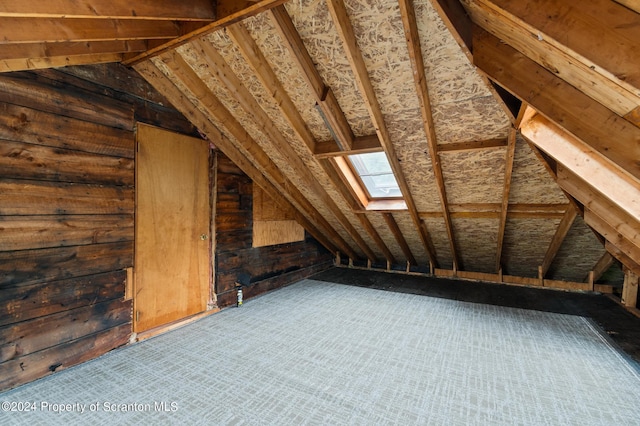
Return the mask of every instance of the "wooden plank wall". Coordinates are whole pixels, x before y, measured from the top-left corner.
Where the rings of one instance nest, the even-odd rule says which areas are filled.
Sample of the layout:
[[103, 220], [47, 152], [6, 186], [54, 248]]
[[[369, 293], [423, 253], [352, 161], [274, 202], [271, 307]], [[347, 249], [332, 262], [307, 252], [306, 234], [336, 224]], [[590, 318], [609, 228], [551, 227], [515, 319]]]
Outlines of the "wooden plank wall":
[[249, 298], [307, 277], [331, 266], [334, 257], [307, 234], [305, 241], [262, 247], [252, 248], [252, 212], [253, 200], [252, 182], [240, 169], [221, 153], [217, 153], [217, 189], [215, 209], [216, 246], [215, 255], [215, 288], [219, 307], [229, 306], [236, 302], [235, 284], [245, 274], [249, 279], [249, 285], [243, 288], [244, 299]]
[[[194, 133], [194, 129], [181, 115], [167, 107], [137, 75], [122, 66], [105, 66], [0, 74], [0, 390], [8, 389], [100, 355], [127, 342], [131, 333], [131, 300], [125, 300], [126, 268], [133, 266], [134, 212], [134, 124], [138, 120], [188, 133]], [[101, 77], [108, 85], [96, 85], [90, 81]]]

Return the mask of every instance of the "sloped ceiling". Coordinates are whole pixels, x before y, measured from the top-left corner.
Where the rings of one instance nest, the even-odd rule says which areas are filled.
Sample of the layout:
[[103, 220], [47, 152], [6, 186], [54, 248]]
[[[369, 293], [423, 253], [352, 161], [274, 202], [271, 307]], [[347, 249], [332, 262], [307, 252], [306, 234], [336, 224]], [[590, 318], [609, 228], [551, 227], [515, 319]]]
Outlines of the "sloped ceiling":
[[[427, 270], [435, 268], [583, 281], [592, 270], [598, 277], [617, 259], [632, 270], [640, 264], [639, 218], [583, 177], [579, 164], [571, 164], [553, 146], [584, 143], [608, 171], [631, 182], [629, 198], [638, 199], [640, 147], [639, 125], [639, 14], [612, 0], [597, 0], [580, 9], [557, 1], [455, 0], [266, 0], [240, 3], [245, 7], [163, 45], [151, 46], [140, 55], [123, 58], [161, 92], [214, 143], [329, 250], [359, 262]], [[361, 205], [335, 163], [344, 153], [385, 151], [407, 203], [404, 209], [368, 210]], [[568, 135], [554, 144], [540, 144], [538, 127], [559, 128], [553, 135]], [[601, 211], [606, 208], [616, 214], [603, 219]]]

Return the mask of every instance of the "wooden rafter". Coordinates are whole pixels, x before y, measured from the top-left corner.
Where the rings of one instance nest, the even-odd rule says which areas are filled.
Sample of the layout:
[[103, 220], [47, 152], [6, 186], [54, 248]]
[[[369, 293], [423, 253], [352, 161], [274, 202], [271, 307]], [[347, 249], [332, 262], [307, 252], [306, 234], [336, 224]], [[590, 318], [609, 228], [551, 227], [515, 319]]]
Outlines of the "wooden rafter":
[[420, 105], [424, 130], [427, 137], [427, 144], [440, 200], [445, 226], [449, 240], [449, 244], [452, 257], [454, 270], [460, 270], [460, 264], [455, 242], [453, 227], [450, 216], [443, 174], [438, 151], [438, 145], [426, 76], [414, 8], [411, 0], [400, 0], [399, 3], [409, 55], [411, 62], [416, 90]]
[[411, 264], [416, 265], [417, 261], [412, 253], [410, 248], [392, 213], [382, 213], [382, 216], [395, 238], [402, 251], [405, 256], [406, 260]]
[[577, 216], [576, 210], [572, 207], [568, 207], [564, 216], [559, 224], [542, 261], [541, 265], [542, 277], [546, 276], [547, 273], [565, 239]]
[[297, 63], [313, 94], [329, 129], [335, 136], [336, 142], [341, 150], [352, 150], [355, 137], [337, 100], [330, 87], [326, 86], [310, 56], [302, 40], [284, 6], [279, 6], [271, 9], [271, 17], [284, 42], [287, 46], [292, 57]]
[[286, 211], [291, 211], [297, 221], [304, 226], [307, 231], [331, 252], [335, 253], [340, 249], [328, 237], [326, 233], [309, 219], [307, 215], [294, 206], [291, 202], [282, 195], [280, 188], [275, 185], [259, 170], [253, 164], [210, 120], [201, 110], [187, 100], [184, 93], [150, 61], [145, 61], [134, 66], [137, 72], [141, 74], [150, 84], [160, 91], [187, 117], [204, 133], [237, 165], [273, 199], [279, 205]]
[[[601, 257], [596, 263], [592, 269], [593, 273], [593, 278], [594, 282], [600, 279], [604, 273], [606, 273], [613, 264], [614, 263], [614, 259], [611, 254], [605, 251]], [[587, 276], [585, 282], [588, 278]]]
[[130, 66], [144, 60], [168, 51], [199, 37], [216, 31], [270, 9], [286, 2], [288, 0], [264, 0], [254, 3], [248, 7], [232, 14], [221, 18], [204, 26], [194, 30], [184, 36], [178, 37], [166, 43], [148, 50], [144, 53], [131, 58], [123, 62], [126, 65]]
[[497, 272], [501, 270], [502, 252], [509, 205], [509, 196], [510, 192], [514, 158], [515, 158], [516, 136], [516, 128], [511, 128], [509, 132], [507, 152], [505, 159], [505, 170], [502, 202], [498, 235], [495, 270]]
[[[253, 39], [241, 22], [228, 27], [228, 33], [245, 59], [268, 92], [272, 94], [281, 111], [289, 123], [308, 148], [313, 154], [321, 144], [317, 143], [302, 117], [266, 59]], [[392, 255], [366, 216], [357, 215], [363, 227], [372, 238], [385, 255], [387, 260], [393, 260]], [[319, 162], [347, 203], [353, 200], [352, 196], [342, 187], [333, 167], [325, 161]], [[371, 141], [362, 137], [364, 144], [372, 145]], [[375, 142], [379, 143], [375, 136]]]
[[640, 179], [640, 168], [637, 163], [640, 153], [640, 129], [619, 116], [497, 38], [477, 27], [474, 33], [474, 64], [481, 70], [543, 115], [557, 123], [561, 123], [562, 127], [586, 143], [592, 148], [615, 163], [634, 176]]
[[437, 147], [437, 152], [440, 153], [444, 152], [457, 151], [457, 152], [475, 150], [484, 149], [503, 148], [508, 146], [508, 138], [495, 138], [485, 140], [462, 142], [458, 142], [443, 144], [439, 144]]
[[332, 18], [343, 44], [360, 92], [382, 145], [387, 155], [390, 165], [395, 176], [406, 204], [431, 265], [437, 267], [438, 263], [433, 245], [425, 225], [420, 218], [411, 192], [399, 162], [381, 110], [359, 47], [356, 41], [353, 29], [342, 0], [329, 0], [327, 1]]
[[187, 2], [176, 0], [138, 0], [134, 2], [127, 0], [60, 0], [50, 1], [28, 0], [19, 1], [3, 0], [0, 4], [0, 17], [60, 18], [111, 19], [174, 20], [215, 20], [215, 12], [211, 0], [194, 0]]
[[355, 259], [360, 258], [357, 254], [341, 236], [311, 204], [307, 199], [288, 178], [286, 178], [273, 162], [228, 110], [177, 52], [168, 52], [159, 57], [171, 71], [174, 77], [180, 80], [191, 93], [194, 98], [199, 100], [199, 106], [207, 110], [205, 111], [225, 124], [226, 129], [232, 134], [245, 152], [267, 173], [270, 180], [278, 184], [280, 191], [286, 193], [309, 219], [319, 227], [325, 234], [342, 252]]
[[328, 209], [342, 226], [349, 237], [354, 240], [360, 249], [364, 252], [368, 259], [375, 261], [376, 256], [335, 202], [316, 178], [302, 161], [291, 145], [277, 128], [274, 122], [261, 107], [242, 82], [233, 72], [224, 59], [211, 44], [201, 39], [191, 41], [192, 46], [203, 55], [199, 55], [212, 72], [247, 113], [249, 113], [269, 139], [271, 144], [283, 157], [288, 159], [289, 165], [296, 173], [300, 180]]
[[377, 136], [378, 135], [370, 135], [368, 136], [354, 137], [352, 148], [349, 150], [343, 150], [333, 141], [318, 142], [315, 147], [313, 153], [316, 158], [326, 158], [349, 155], [379, 152], [383, 152], [383, 149]]

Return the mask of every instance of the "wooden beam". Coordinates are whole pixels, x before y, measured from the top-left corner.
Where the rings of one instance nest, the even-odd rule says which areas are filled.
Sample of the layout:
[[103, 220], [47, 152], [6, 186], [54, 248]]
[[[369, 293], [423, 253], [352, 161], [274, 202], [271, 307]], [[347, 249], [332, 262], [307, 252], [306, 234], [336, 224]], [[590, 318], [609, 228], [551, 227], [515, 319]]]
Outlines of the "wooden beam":
[[145, 40], [125, 40], [122, 41], [71, 42], [47, 43], [35, 43], [29, 44], [25, 43], [17, 44], [12, 44], [0, 46], [0, 61], [20, 59], [24, 60], [32, 58], [53, 57], [102, 54], [109, 53], [117, 53], [140, 52], [147, 49], [147, 44]]
[[438, 145], [426, 76], [414, 8], [411, 0], [400, 0], [399, 2], [405, 36], [414, 76], [414, 82], [420, 105], [423, 125], [427, 139], [427, 144], [437, 187], [447, 233], [453, 262], [453, 269], [460, 270], [460, 262], [456, 248], [454, 232], [449, 211], [448, 203], [440, 159], [438, 155]]
[[219, 30], [235, 23], [256, 15], [278, 5], [285, 3], [288, 0], [262, 0], [245, 9], [224, 17], [204, 26], [194, 30], [189, 33], [176, 38], [164, 44], [148, 50], [142, 54], [129, 59], [123, 62], [125, 65], [130, 66], [149, 58], [178, 47], [194, 39]]
[[510, 192], [514, 158], [515, 157], [516, 137], [516, 129], [512, 127], [509, 132], [508, 141], [508, 147], [505, 159], [505, 171], [503, 189], [503, 199], [501, 209], [496, 255], [496, 261], [495, 268], [496, 272], [500, 271], [502, 267], [501, 263], [502, 259], [502, 252], [509, 205], [509, 196]]
[[455, 151], [455, 152], [476, 150], [483, 149], [503, 148], [508, 146], [508, 138], [496, 138], [494, 139], [482, 140], [478, 141], [458, 142], [450, 143], [438, 144], [437, 149], [438, 153], [450, 152]]
[[521, 131], [524, 136], [541, 149], [553, 157], [560, 163], [581, 179], [589, 183], [595, 189], [610, 199], [613, 203], [633, 217], [640, 217], [640, 197], [630, 195], [640, 193], [640, 182], [626, 173], [586, 144], [560, 128], [544, 117], [537, 115], [522, 124]]
[[605, 252], [601, 257], [596, 263], [592, 269], [594, 282], [600, 279], [604, 273], [606, 273], [614, 263], [614, 259], [609, 252]]
[[0, 17], [58, 18], [86, 18], [109, 19], [147, 19], [170, 20], [215, 20], [215, 12], [212, 0], [192, 0], [188, 2], [173, 0], [137, 0], [133, 2], [129, 0], [61, 0], [49, 1], [27, 0], [20, 1], [2, 0], [0, 4]]
[[640, 58], [637, 51], [640, 34], [640, 15], [608, 0], [593, 0], [586, 4], [576, 5], [555, 0], [526, 0], [515, 2], [507, 0], [475, 0], [466, 2], [473, 21], [573, 86], [621, 116], [625, 116], [640, 104]]
[[354, 135], [338, 102], [330, 87], [326, 86], [306, 48], [286, 9], [281, 5], [270, 10], [272, 20], [281, 37], [287, 46], [292, 58], [296, 61], [314, 96], [319, 107], [321, 115], [330, 131], [335, 136], [335, 141], [341, 150], [353, 150]]
[[636, 177], [640, 179], [640, 168], [635, 160], [640, 157], [640, 129], [597, 102], [489, 33], [478, 29], [474, 34], [474, 64], [490, 77], [548, 118], [559, 124], [594, 149]]
[[[161, 90], [170, 100], [174, 106], [190, 117], [200, 130], [210, 132], [209, 136], [243, 171], [247, 170], [250, 177], [277, 201], [287, 200], [289, 204], [293, 204], [297, 213], [296, 218], [317, 240], [331, 248], [336, 248], [352, 257], [358, 257], [353, 250], [298, 190], [292, 182], [284, 176], [266, 154], [215, 96], [182, 58], [175, 52], [162, 55], [161, 59], [171, 72], [174, 78], [178, 79], [191, 94], [188, 100], [180, 91], [170, 97], [168, 92], [176, 92], [168, 86], [174, 84], [166, 81], [159, 69], [153, 76], [146, 71], [151, 65], [135, 67], [154, 86], [162, 84]], [[219, 131], [210, 121], [208, 114], [222, 122], [237, 141], [239, 148]], [[251, 157], [265, 173], [256, 173], [257, 168], [250, 162]], [[199, 105], [194, 105], [190, 99], [199, 99]], [[287, 197], [278, 197], [284, 193]], [[204, 114], [198, 107], [204, 109]]]
[[338, 221], [347, 233], [356, 243], [369, 259], [376, 261], [376, 255], [367, 244], [317, 178], [304, 163], [295, 150], [278, 129], [273, 121], [237, 76], [233, 72], [224, 59], [210, 43], [202, 39], [195, 39], [191, 44], [196, 50], [202, 53], [201, 58], [209, 67], [211, 71], [241, 106], [251, 117], [269, 139], [271, 145], [287, 160], [289, 165], [296, 175], [300, 183], [313, 193]]
[[119, 62], [123, 60], [124, 56], [122, 53], [104, 53], [102, 54], [74, 55], [75, 56], [62, 56], [40, 57], [24, 59], [0, 60], [0, 73], [4, 72], [28, 70], [38, 69], [55, 68], [68, 66]]
[[638, 293], [638, 285], [639, 275], [630, 270], [625, 271], [621, 301], [621, 302], [625, 307], [630, 308], [635, 308], [637, 303]]
[[607, 218], [603, 218], [589, 210], [585, 208], [585, 222], [596, 231], [602, 235], [605, 239], [614, 245], [630, 258], [635, 260], [638, 263], [640, 263], [640, 246], [636, 245], [635, 242], [628, 238], [611, 224]]
[[546, 276], [547, 273], [566, 237], [574, 222], [577, 215], [576, 210], [572, 207], [568, 207], [564, 216], [557, 228], [544, 257], [541, 265], [542, 271], [542, 277]]
[[329, 9], [334, 23], [343, 43], [347, 57], [354, 72], [359, 89], [385, 152], [415, 226], [429, 259], [430, 263], [434, 265], [438, 264], [434, 249], [425, 226], [418, 214], [416, 206], [397, 157], [376, 96], [360, 50], [357, 44], [353, 30], [343, 2], [339, 0], [328, 0]]
[[432, 5], [464, 53], [471, 61], [472, 41], [472, 22], [466, 11], [459, 0], [431, 0]]
[[628, 256], [621, 250], [609, 241], [606, 241], [605, 245], [605, 249], [616, 259], [625, 267], [637, 274], [640, 275], [640, 263], [632, 259]]
[[414, 265], [418, 264], [411, 251], [403, 234], [394, 218], [392, 213], [382, 213], [382, 217], [383, 217], [387, 225], [391, 231], [404, 254], [407, 261]]
[[352, 148], [349, 150], [342, 150], [335, 141], [326, 141], [317, 143], [313, 152], [314, 156], [319, 159], [368, 153], [380, 152], [384, 152], [377, 135], [373, 134], [354, 138]]
[[2, 39], [0, 39], [0, 46], [12, 43], [63, 42], [105, 41], [122, 40], [159, 39], [173, 38], [182, 35], [180, 26], [171, 21], [118, 20], [64, 18], [54, 18], [38, 19], [36, 26], [32, 18], [0, 18], [0, 25], [2, 32]]

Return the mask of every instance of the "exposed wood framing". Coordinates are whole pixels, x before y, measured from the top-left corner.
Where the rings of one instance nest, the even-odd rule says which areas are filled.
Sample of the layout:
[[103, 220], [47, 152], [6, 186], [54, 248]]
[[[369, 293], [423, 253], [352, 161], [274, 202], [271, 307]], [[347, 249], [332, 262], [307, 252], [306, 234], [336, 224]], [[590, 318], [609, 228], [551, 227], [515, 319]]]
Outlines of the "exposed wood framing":
[[508, 141], [508, 147], [505, 160], [505, 171], [503, 191], [503, 200], [501, 208], [500, 221], [498, 232], [498, 237], [496, 255], [496, 261], [495, 268], [496, 272], [501, 270], [502, 252], [508, 212], [509, 206], [509, 196], [510, 192], [514, 158], [515, 158], [516, 134], [516, 129], [512, 127], [509, 132]]
[[[230, 68], [219, 53], [207, 42], [200, 39], [192, 41], [192, 45], [203, 53], [203, 58], [212, 71], [247, 112], [253, 116], [273, 145], [288, 160], [290, 165], [296, 172], [302, 182], [316, 194], [332, 213], [348, 234], [356, 243], [369, 259], [376, 260], [376, 256], [335, 202], [316, 178], [305, 165], [302, 160], [285, 138], [278, 130], [273, 122], [267, 114], [260, 106], [248, 90]], [[295, 131], [304, 132], [304, 139], [313, 140], [309, 130], [304, 130], [299, 126], [304, 124], [301, 117], [297, 117], [292, 120], [299, 124]], [[257, 49], [252, 49], [250, 45], [243, 44], [244, 50], [250, 49], [255, 53]], [[289, 110], [284, 114], [288, 118], [294, 110]], [[280, 97], [288, 97], [284, 89]], [[242, 31], [236, 27], [236, 36]], [[270, 91], [278, 87], [265, 87]], [[263, 69], [268, 68], [268, 64], [264, 64]], [[264, 62], [264, 58], [257, 58]], [[252, 66], [258, 66], [255, 62]], [[316, 143], [310, 143], [313, 147]], [[249, 42], [244, 38], [244, 42]]]
[[637, 53], [637, 41], [640, 37], [640, 15], [608, 0], [592, 0], [588, 4], [574, 5], [553, 0], [536, 1], [530, 0], [515, 2], [504, 0], [465, 0], [474, 21], [496, 36], [570, 84], [621, 116], [631, 113], [640, 103], [640, 59]]
[[576, 136], [603, 155], [636, 177], [640, 179], [640, 168], [635, 160], [640, 157], [640, 129], [597, 102], [494, 36], [478, 28], [474, 33], [474, 64], [493, 79], [544, 115]]
[[176, 38], [167, 43], [161, 45], [150, 49], [143, 53], [127, 60], [123, 62], [126, 65], [130, 66], [135, 64], [144, 60], [168, 51], [199, 37], [216, 31], [277, 6], [286, 2], [286, 0], [262, 0], [253, 4], [246, 8], [227, 16], [221, 18], [203, 27], [196, 29], [185, 35]]
[[425, 225], [420, 218], [412, 195], [401, 167], [399, 163], [374, 90], [359, 47], [356, 41], [353, 28], [346, 11], [344, 4], [341, 0], [328, 0], [329, 9], [334, 23], [342, 41], [349, 61], [365, 104], [382, 145], [384, 148], [408, 209], [425, 250], [428, 255], [430, 264], [437, 267], [438, 263], [433, 245]]
[[470, 18], [465, 10], [462, 6], [459, 0], [431, 0], [431, 3], [465, 54], [471, 61], [472, 39], [472, 23]]
[[[150, 83], [156, 87], [203, 132], [223, 150], [228, 157], [279, 204], [284, 208], [293, 210], [296, 220], [302, 225], [322, 244], [333, 252], [341, 251], [350, 256], [357, 257], [355, 252], [295, 188], [293, 184], [280, 173], [259, 147], [241, 127], [178, 54], [165, 54], [163, 59], [192, 92], [192, 94], [200, 99], [202, 107], [211, 115], [223, 115], [230, 130], [242, 144], [244, 152], [237, 147], [217, 129], [197, 106], [190, 103], [180, 91], [164, 74], [148, 61], [134, 66]], [[260, 165], [272, 175], [267, 177], [258, 170], [247, 157], [247, 152]], [[289, 191], [298, 208], [282, 194]]]
[[353, 141], [352, 148], [349, 150], [342, 150], [335, 141], [318, 142], [313, 152], [316, 158], [327, 158], [339, 156], [351, 155], [369, 153], [380, 152], [384, 151], [377, 136], [378, 135], [368, 135], [370, 136], [355, 137]]
[[593, 280], [596, 281], [600, 279], [604, 273], [608, 271], [610, 267], [614, 264], [614, 259], [609, 252], [605, 252], [602, 256], [594, 266], [591, 272], [593, 272]]
[[628, 270], [625, 273], [621, 302], [623, 305], [629, 308], [635, 308], [637, 303], [638, 291], [638, 282], [639, 276], [632, 271]]
[[427, 82], [414, 8], [411, 0], [400, 0], [399, 2], [406, 40], [413, 71], [415, 85], [420, 105], [424, 129], [427, 136], [428, 149], [436, 182], [446, 230], [449, 240], [449, 244], [455, 270], [460, 269], [460, 261], [457, 252], [453, 227], [449, 213], [448, 203], [440, 159], [438, 153], [438, 146]]
[[562, 220], [558, 226], [545, 255], [541, 265], [542, 274], [543, 278], [547, 273], [565, 239], [575, 220], [577, 213], [573, 207], [568, 207]]
[[[274, 98], [288, 122], [312, 153], [325, 149], [326, 145], [338, 147], [334, 142], [325, 144], [316, 142], [296, 107], [253, 39], [240, 22], [229, 27], [228, 32], [245, 59], [252, 68], [265, 88]], [[353, 209], [357, 207], [353, 204], [355, 198], [345, 186], [337, 175], [335, 168], [327, 162], [320, 160], [321, 165], [345, 200]], [[363, 227], [374, 240], [389, 261], [395, 262], [393, 256], [366, 216], [357, 215]], [[363, 150], [360, 152], [370, 152], [377, 145], [381, 149], [377, 136], [358, 138], [354, 139], [354, 148]], [[324, 158], [321, 154], [318, 158]]]
[[381, 213], [387, 225], [390, 229], [399, 245], [408, 262], [415, 265], [418, 264], [410, 249], [397, 223], [394, 218], [392, 213]]
[[444, 144], [440, 144], [436, 147], [438, 152], [461, 151], [465, 151], [481, 149], [503, 148], [508, 146], [508, 139], [504, 138], [498, 138], [492, 139], [478, 141], [462, 142], [457, 142]]
[[326, 86], [307, 50], [302, 40], [284, 6], [279, 6], [271, 9], [271, 17], [283, 40], [286, 44], [292, 57], [297, 63], [310, 88], [316, 99], [317, 104], [320, 108], [323, 118], [336, 139], [336, 142], [341, 150], [352, 150], [355, 138], [345, 116], [330, 87]]

